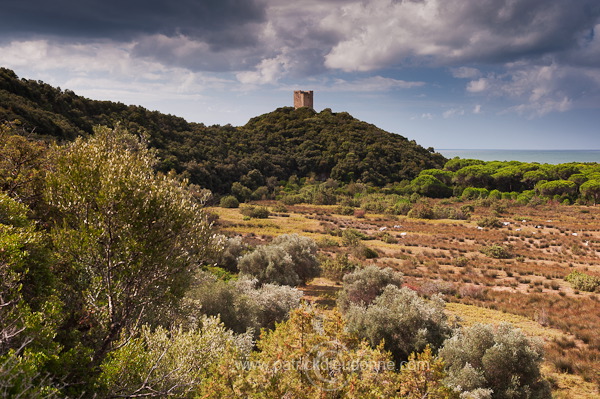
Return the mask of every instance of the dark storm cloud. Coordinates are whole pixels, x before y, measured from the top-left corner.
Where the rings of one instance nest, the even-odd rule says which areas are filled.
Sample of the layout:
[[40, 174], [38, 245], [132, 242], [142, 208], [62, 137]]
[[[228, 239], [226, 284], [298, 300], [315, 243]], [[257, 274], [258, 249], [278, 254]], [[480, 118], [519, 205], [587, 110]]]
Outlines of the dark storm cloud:
[[167, 36], [182, 35], [206, 41], [217, 49], [247, 45], [255, 40], [255, 35], [251, 25], [265, 21], [265, 5], [255, 0], [64, 0], [3, 0], [1, 6], [2, 22], [0, 26], [0, 33], [6, 38], [25, 38], [33, 36], [56, 36], [74, 39], [103, 39], [128, 40], [147, 35], [161, 34]]
[[423, 64], [454, 65], [464, 63], [502, 63], [525, 59], [533, 59], [550, 54], [554, 55], [567, 53], [581, 46], [583, 40], [600, 20], [600, 2], [593, 0], [434, 0], [391, 2], [387, 0], [373, 0], [367, 3], [355, 3], [337, 12], [328, 20], [331, 27], [338, 26], [344, 37], [332, 48], [325, 61], [329, 67], [350, 70], [369, 70], [395, 65], [401, 65], [408, 60], [417, 60]]
[[42, 39], [49, 48], [76, 43], [98, 42], [120, 49], [133, 59], [197, 71], [242, 73], [244, 82], [274, 83], [287, 77], [300, 78], [325, 74], [331, 70], [368, 73], [372, 71], [397, 70], [407, 67], [496, 67], [507, 71], [507, 64], [519, 62], [534, 68], [550, 65], [584, 67], [596, 72], [600, 60], [600, 1], [595, 0], [277, 0], [74, 0], [1, 0], [0, 40], [25, 48], [29, 39]]
[[515, 1], [503, 0], [505, 1], [481, 2], [481, 4], [487, 3], [485, 8], [480, 12], [473, 12], [474, 26], [478, 31], [485, 31], [489, 29], [490, 34], [506, 39], [505, 45], [494, 48], [495, 52], [487, 54], [479, 61], [496, 62], [513, 61], [520, 58], [533, 58], [547, 54], [564, 52], [579, 47], [580, 39], [599, 22], [600, 14], [600, 3], [596, 0], [557, 0], [553, 1], [543, 0], [527, 0]]

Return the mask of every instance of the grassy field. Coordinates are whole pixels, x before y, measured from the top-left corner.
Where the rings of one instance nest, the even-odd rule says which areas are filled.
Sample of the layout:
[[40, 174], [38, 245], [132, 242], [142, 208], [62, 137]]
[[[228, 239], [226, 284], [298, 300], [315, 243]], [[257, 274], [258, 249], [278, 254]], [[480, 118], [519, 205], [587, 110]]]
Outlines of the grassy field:
[[[474, 210], [469, 220], [436, 220], [414, 219], [403, 216], [367, 213], [359, 217], [336, 214], [337, 206], [293, 205], [284, 209], [275, 202], [262, 202], [262, 206], [278, 210], [266, 219], [249, 219], [241, 214], [239, 209], [208, 208], [217, 216], [216, 225], [226, 235], [243, 235], [245, 241], [253, 245], [269, 242], [273, 237], [283, 234], [297, 233], [316, 239], [323, 256], [333, 259], [342, 254], [349, 254], [353, 261], [391, 267], [406, 274], [406, 285], [426, 296], [436, 293], [445, 293], [449, 313], [460, 317], [464, 324], [511, 322], [529, 335], [543, 338], [546, 349], [545, 374], [553, 384], [557, 398], [595, 398], [600, 396], [600, 294], [574, 290], [563, 278], [574, 270], [600, 277], [600, 207], [565, 206], [554, 204], [531, 207], [515, 206], [509, 202], [488, 206], [473, 201]], [[304, 288], [306, 298], [327, 306], [333, 306], [338, 283], [320, 277]], [[365, 259], [364, 252], [345, 242], [342, 236], [347, 229], [361, 233], [360, 247], [374, 250], [375, 258]], [[496, 218], [499, 227], [480, 227], [483, 220]]]

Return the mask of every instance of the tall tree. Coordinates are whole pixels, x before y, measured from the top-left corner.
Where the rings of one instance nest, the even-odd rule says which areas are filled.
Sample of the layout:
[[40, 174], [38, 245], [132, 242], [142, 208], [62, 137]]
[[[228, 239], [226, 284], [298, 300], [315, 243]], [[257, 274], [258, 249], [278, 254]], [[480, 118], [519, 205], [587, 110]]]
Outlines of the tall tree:
[[123, 129], [97, 128], [94, 136], [86, 140], [80, 138], [66, 147], [57, 151], [54, 170], [48, 177], [47, 200], [56, 217], [51, 235], [61, 263], [65, 269], [65, 290], [68, 302], [73, 307], [71, 318], [79, 330], [86, 332], [87, 344], [93, 352], [92, 364], [99, 364], [121, 332], [133, 328], [140, 322], [159, 324], [183, 295], [191, 276], [211, 246], [211, 229], [201, 208], [186, 187], [171, 176], [154, 173], [156, 158], [140, 139]]

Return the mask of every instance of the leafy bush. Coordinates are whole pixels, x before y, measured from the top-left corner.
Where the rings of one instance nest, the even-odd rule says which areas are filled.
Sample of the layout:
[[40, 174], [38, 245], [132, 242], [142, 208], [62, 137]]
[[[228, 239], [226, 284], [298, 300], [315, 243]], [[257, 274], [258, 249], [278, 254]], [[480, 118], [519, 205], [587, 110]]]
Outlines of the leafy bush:
[[222, 197], [220, 201], [219, 206], [223, 208], [237, 208], [239, 207], [239, 203], [238, 199], [234, 196], [233, 195], [229, 195], [229, 196]]
[[280, 200], [281, 202], [286, 205], [293, 205], [302, 203], [307, 202], [306, 198], [302, 195], [298, 194], [291, 194], [281, 197]]
[[136, 328], [141, 321], [153, 325], [171, 322], [166, 320], [182, 298], [197, 264], [203, 262], [213, 250], [212, 229], [202, 209], [185, 185], [172, 174], [157, 174], [154, 168], [157, 160], [153, 152], [136, 136], [119, 127], [113, 130], [106, 128], [97, 128], [95, 134], [86, 139], [80, 138], [57, 152], [54, 167], [47, 179], [46, 196], [56, 218], [51, 225], [51, 238], [59, 261], [64, 267], [59, 276], [66, 280], [60, 293], [70, 308], [67, 318], [86, 318], [86, 328], [78, 327], [77, 333], [93, 352], [93, 362], [99, 364], [121, 332]]
[[489, 191], [484, 188], [468, 187], [463, 190], [461, 197], [461, 199], [466, 200], [485, 198], [487, 198], [489, 194]]
[[339, 243], [335, 240], [331, 238], [327, 237], [322, 237], [316, 241], [318, 247], [320, 248], [335, 247], [339, 247]]
[[517, 195], [516, 202], [522, 205], [526, 205], [530, 203], [535, 196], [535, 191], [533, 190], [527, 190]]
[[447, 384], [464, 393], [465, 397], [476, 391], [490, 390], [490, 398], [498, 399], [519, 398], [550, 398], [549, 384], [541, 377], [540, 366], [543, 359], [542, 342], [535, 340], [530, 340], [519, 330], [506, 323], [496, 326], [477, 324], [470, 328], [464, 328], [451, 338], [446, 341], [438, 354], [446, 361], [446, 369], [449, 375], [446, 381]]
[[263, 206], [246, 206], [241, 209], [242, 216], [243, 215], [252, 218], [266, 219], [270, 216], [270, 212], [268, 208]]
[[455, 172], [465, 167], [473, 165], [480, 165], [485, 163], [484, 161], [475, 159], [464, 159], [457, 157], [448, 160], [444, 166], [444, 169], [450, 171]]
[[354, 253], [356, 257], [363, 259], [373, 259], [378, 257], [379, 253], [375, 250], [366, 246], [367, 245], [361, 245], [359, 246], [354, 248], [353, 255]]
[[348, 254], [341, 254], [332, 259], [328, 259], [321, 263], [322, 275], [327, 278], [336, 281], [341, 281], [346, 274], [354, 271], [358, 267], [357, 263], [350, 261]]
[[[291, 313], [289, 320], [279, 324], [275, 330], [266, 332], [257, 343], [258, 350], [250, 354], [248, 363], [259, 367], [240, 367], [239, 358], [231, 358], [218, 365], [202, 384], [198, 398], [321, 398], [325, 397], [352, 398], [396, 397], [398, 387], [397, 374], [394, 372], [389, 354], [378, 348], [374, 349], [349, 334], [342, 317], [335, 310], [325, 312], [309, 306], [303, 306]], [[440, 382], [437, 378], [435, 381], [421, 382], [417, 387], [423, 390]], [[432, 399], [443, 399], [437, 396], [427, 396]]]
[[271, 283], [295, 286], [302, 284], [318, 275], [320, 271], [318, 261], [316, 257], [317, 246], [313, 239], [294, 234], [278, 236], [270, 245], [260, 246], [254, 251], [243, 256], [239, 261], [238, 266], [241, 273], [250, 275], [258, 279], [259, 284]]
[[432, 175], [426, 174], [422, 174], [412, 180], [411, 187], [414, 192], [424, 196], [435, 198], [443, 198], [450, 197], [453, 191], [444, 183], [437, 178]]
[[491, 191], [490, 190], [488, 197], [488, 198], [498, 200], [502, 199], [502, 194], [499, 190], [495, 189]]
[[238, 355], [247, 355], [251, 349], [252, 343], [250, 335], [236, 335], [226, 329], [217, 318], [204, 317], [200, 321], [198, 329], [185, 330], [180, 327], [168, 330], [161, 327], [154, 330], [147, 326], [143, 327], [136, 338], [129, 340], [123, 339], [120, 348], [110, 354], [101, 366], [102, 372], [98, 381], [105, 397], [123, 397], [146, 396], [160, 397], [175, 396], [179, 398], [196, 398], [195, 390], [205, 377], [209, 369], [228, 353], [234, 353]]
[[582, 195], [583, 196], [593, 200], [593, 204], [595, 205], [600, 202], [600, 178], [592, 179], [587, 181], [582, 184], [579, 189]]
[[384, 340], [384, 348], [390, 351], [397, 362], [406, 361], [411, 353], [423, 351], [428, 344], [434, 349], [439, 348], [450, 335], [452, 330], [447, 322], [447, 317], [444, 311], [444, 303], [439, 296], [435, 296], [430, 300], [423, 299], [413, 290], [392, 285], [388, 285], [380, 296], [374, 299], [371, 304], [363, 305], [351, 305], [345, 313], [349, 331], [360, 338], [366, 339], [374, 348]]
[[412, 208], [412, 205], [409, 200], [400, 200], [386, 209], [385, 213], [396, 215], [407, 215]]
[[492, 245], [485, 247], [480, 250], [482, 253], [492, 258], [497, 259], [508, 259], [512, 258], [512, 255], [508, 249], [502, 246], [498, 245]]
[[217, 245], [219, 249], [216, 254], [215, 261], [216, 265], [230, 272], [236, 273], [238, 269], [237, 265], [240, 257], [246, 249], [246, 247], [242, 240], [242, 236], [237, 236], [230, 238], [220, 236], [217, 238], [219, 242]]
[[[407, 362], [403, 364], [399, 372], [400, 397], [404, 399], [459, 399], [459, 394], [443, 383], [446, 376], [444, 360], [433, 355], [431, 348], [428, 345], [422, 353], [413, 352], [409, 357]], [[480, 398], [472, 397], [468, 399], [484, 399]]]
[[269, 191], [268, 187], [264, 186], [260, 186], [252, 193], [251, 198], [254, 200], [264, 200], [269, 198]]
[[498, 218], [494, 217], [484, 217], [484, 218], [478, 221], [477, 224], [479, 227], [490, 228], [498, 228], [502, 227], [502, 224]]
[[377, 239], [389, 244], [396, 244], [398, 243], [398, 239], [387, 231], [383, 231], [385, 232], [379, 232], [374, 235]]
[[399, 287], [404, 283], [403, 274], [390, 268], [382, 269], [374, 265], [371, 265], [366, 267], [345, 275], [343, 279], [343, 287], [339, 294], [337, 302], [340, 309], [345, 310], [351, 305], [368, 305], [378, 296], [382, 293], [386, 286], [391, 285]]
[[439, 169], [425, 169], [425, 170], [420, 171], [419, 176], [426, 175], [430, 175], [436, 178], [443, 183], [447, 185], [450, 185], [454, 176], [454, 174], [452, 171]]
[[434, 216], [433, 208], [429, 204], [425, 203], [416, 203], [412, 208], [407, 215], [409, 218], [428, 219], [432, 219]]
[[453, 207], [436, 206], [433, 207], [433, 219], [441, 219], [462, 220], [467, 220], [470, 216], [469, 214], [462, 211]]
[[368, 239], [369, 237], [363, 233], [355, 229], [345, 229], [342, 233], [342, 245], [350, 247], [355, 247], [360, 245], [360, 241]]
[[281, 203], [279, 203], [272, 207], [273, 212], [280, 213], [286, 213], [288, 212], [288, 208], [283, 204]]
[[335, 211], [335, 213], [342, 215], [353, 215], [355, 210], [354, 207], [348, 206], [338, 206]]
[[231, 194], [235, 196], [240, 202], [245, 202], [251, 198], [252, 192], [249, 188], [238, 182], [234, 182], [231, 187]]
[[570, 283], [574, 289], [584, 291], [590, 292], [594, 292], [600, 285], [600, 277], [590, 275], [576, 271], [574, 271], [565, 277], [565, 280]]
[[270, 329], [274, 328], [276, 323], [286, 319], [290, 311], [299, 305], [302, 293], [294, 287], [266, 284], [258, 287], [255, 279], [242, 278], [238, 280], [222, 281], [206, 273], [200, 273], [193, 287], [186, 296], [186, 312], [194, 319], [198, 313], [210, 316], [219, 316], [226, 327], [237, 333], [243, 333], [247, 331], [252, 331], [256, 339], [262, 328]]
[[46, 367], [57, 360], [61, 346], [53, 340], [63, 317], [60, 313], [62, 303], [52, 296], [54, 280], [50, 272], [51, 264], [49, 252], [45, 247], [45, 238], [41, 232], [34, 231], [35, 222], [27, 218], [29, 208], [0, 191], [0, 396], [10, 398], [15, 397], [36, 398], [40, 397], [57, 398], [62, 397], [57, 388], [53, 386], [52, 376], [47, 376]]

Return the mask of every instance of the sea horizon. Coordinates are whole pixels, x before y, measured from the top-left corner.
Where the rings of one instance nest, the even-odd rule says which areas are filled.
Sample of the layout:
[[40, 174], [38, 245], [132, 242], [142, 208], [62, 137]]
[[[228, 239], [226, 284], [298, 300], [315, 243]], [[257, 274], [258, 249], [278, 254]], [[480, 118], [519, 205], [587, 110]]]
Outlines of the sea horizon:
[[447, 158], [459, 157], [465, 159], [477, 159], [485, 161], [509, 161], [532, 162], [554, 164], [576, 162], [591, 162], [600, 163], [600, 149], [554, 149], [550, 150], [514, 149], [437, 149], [435, 150]]

